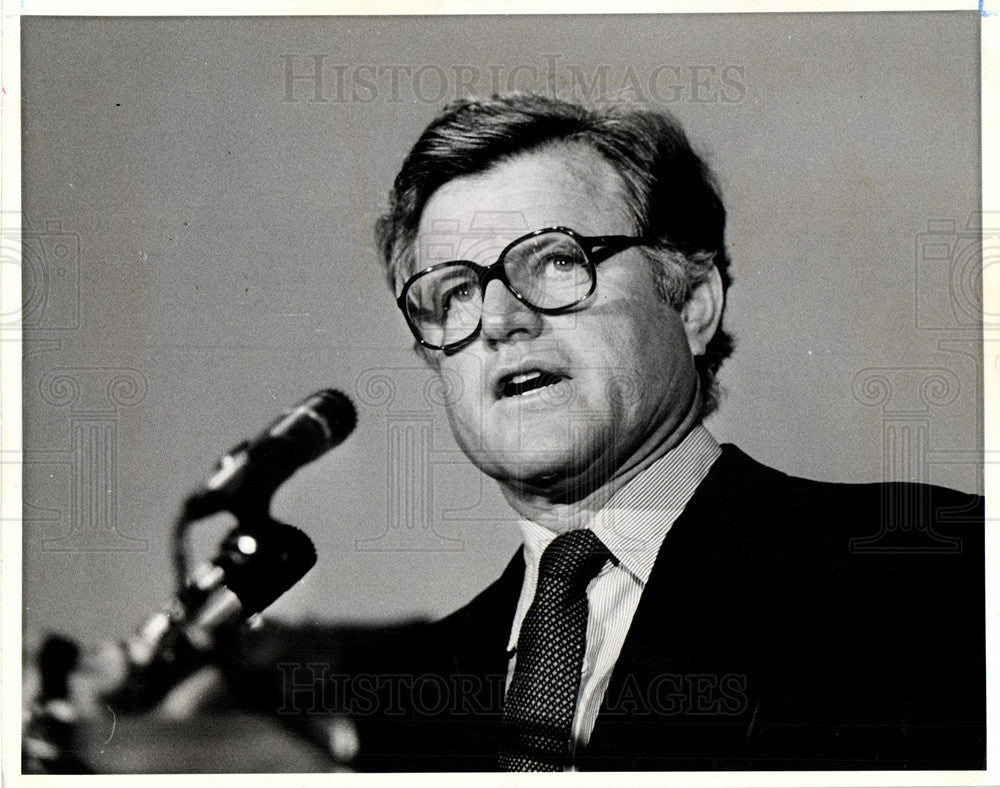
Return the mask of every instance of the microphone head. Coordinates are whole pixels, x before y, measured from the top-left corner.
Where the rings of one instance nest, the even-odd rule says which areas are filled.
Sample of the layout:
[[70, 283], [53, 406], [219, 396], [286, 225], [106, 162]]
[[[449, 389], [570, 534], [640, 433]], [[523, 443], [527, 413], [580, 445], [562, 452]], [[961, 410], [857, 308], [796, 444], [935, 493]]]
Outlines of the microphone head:
[[346, 396], [338, 391], [326, 389], [309, 396], [287, 412], [260, 436], [250, 444], [249, 451], [268, 463], [287, 463], [296, 467], [312, 461], [344, 441], [356, 425], [356, 412], [352, 403]]
[[327, 389], [313, 394], [285, 413], [267, 429], [251, 441], [245, 441], [232, 449], [218, 464], [216, 473], [206, 482], [203, 490], [191, 496], [185, 504], [185, 519], [197, 519], [225, 508], [237, 515], [266, 512], [271, 498], [277, 488], [302, 466], [313, 461], [345, 440], [355, 427], [357, 419], [355, 408], [349, 399], [339, 391]]
[[357, 414], [352, 402], [347, 396], [337, 390], [329, 389], [324, 389], [306, 398], [299, 407], [312, 412], [312, 414], [323, 427], [327, 437], [323, 451], [329, 450], [343, 442], [355, 428], [357, 421]]

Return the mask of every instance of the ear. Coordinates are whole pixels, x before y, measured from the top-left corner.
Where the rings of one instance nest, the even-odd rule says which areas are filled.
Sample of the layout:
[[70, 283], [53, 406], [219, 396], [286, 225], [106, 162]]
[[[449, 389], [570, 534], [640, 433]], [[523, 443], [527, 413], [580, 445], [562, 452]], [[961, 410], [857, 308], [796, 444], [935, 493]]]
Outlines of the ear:
[[708, 274], [692, 291], [687, 301], [681, 309], [681, 316], [691, 351], [694, 356], [704, 355], [707, 346], [718, 329], [724, 309], [724, 295], [721, 276], [717, 268], [713, 266]]

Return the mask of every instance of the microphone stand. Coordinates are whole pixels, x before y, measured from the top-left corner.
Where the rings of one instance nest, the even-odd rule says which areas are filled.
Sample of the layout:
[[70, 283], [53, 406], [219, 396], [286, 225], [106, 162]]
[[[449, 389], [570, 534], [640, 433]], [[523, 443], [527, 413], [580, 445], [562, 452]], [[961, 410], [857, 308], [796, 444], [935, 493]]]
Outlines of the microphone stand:
[[[254, 440], [242, 442], [221, 459], [214, 475], [185, 501], [173, 525], [172, 555], [177, 595], [121, 646], [126, 668], [113, 689], [104, 693], [102, 699], [124, 711], [150, 710], [187, 676], [225, 655], [219, 644], [235, 644], [240, 626], [257, 615], [301, 579], [316, 562], [315, 547], [301, 530], [275, 520], [269, 514], [271, 497], [278, 486], [300, 467], [343, 441], [355, 426], [356, 415], [351, 401], [338, 391], [322, 390], [303, 401]], [[30, 710], [22, 739], [22, 770], [29, 773], [85, 773], [92, 771], [72, 753], [78, 715], [70, 700], [69, 677], [76, 667], [80, 650], [74, 642], [57, 636], [49, 638], [38, 657], [42, 687]], [[224, 538], [217, 557], [188, 576], [188, 534], [193, 524], [223, 510], [234, 514], [238, 525]]]
[[300, 530], [269, 517], [241, 509], [238, 523], [223, 540], [216, 558], [199, 566], [189, 577], [174, 599], [146, 621], [136, 634], [125, 642], [124, 648], [128, 669], [123, 682], [104, 699], [124, 712], [150, 709], [181, 681], [196, 670], [225, 655], [225, 647], [234, 643], [240, 627], [248, 619], [252, 619], [298, 581], [316, 562], [315, 550], [309, 538]]

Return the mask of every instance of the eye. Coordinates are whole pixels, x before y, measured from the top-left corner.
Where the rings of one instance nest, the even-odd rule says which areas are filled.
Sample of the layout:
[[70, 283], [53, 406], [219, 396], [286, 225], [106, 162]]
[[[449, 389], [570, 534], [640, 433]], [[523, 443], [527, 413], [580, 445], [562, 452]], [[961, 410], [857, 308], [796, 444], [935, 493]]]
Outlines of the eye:
[[528, 250], [526, 262], [529, 270], [533, 276], [540, 277], [558, 276], [576, 270], [584, 261], [584, 254], [577, 244], [568, 239], [544, 238], [540, 244], [533, 249]]
[[470, 281], [461, 281], [442, 288], [438, 296], [438, 312], [442, 317], [446, 316], [453, 307], [458, 307], [470, 301], [474, 298], [474, 291]]
[[431, 319], [440, 325], [456, 319], [461, 319], [475, 311], [480, 292], [478, 280], [472, 271], [463, 266], [453, 266], [441, 270], [426, 282], [425, 296], [428, 300], [426, 308], [431, 314]]
[[567, 269], [575, 265], [576, 261], [564, 254], [549, 254], [543, 261], [543, 266], [557, 270], [562, 269]]

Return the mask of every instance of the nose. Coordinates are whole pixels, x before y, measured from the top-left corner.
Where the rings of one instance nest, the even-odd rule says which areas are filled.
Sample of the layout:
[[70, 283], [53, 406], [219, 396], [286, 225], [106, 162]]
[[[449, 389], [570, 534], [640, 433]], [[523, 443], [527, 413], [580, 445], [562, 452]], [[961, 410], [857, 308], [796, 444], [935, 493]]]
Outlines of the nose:
[[492, 344], [513, 340], [519, 338], [534, 338], [541, 332], [543, 316], [516, 298], [501, 281], [494, 280], [488, 283], [483, 297], [482, 322], [481, 334], [486, 341]]

